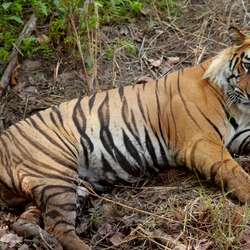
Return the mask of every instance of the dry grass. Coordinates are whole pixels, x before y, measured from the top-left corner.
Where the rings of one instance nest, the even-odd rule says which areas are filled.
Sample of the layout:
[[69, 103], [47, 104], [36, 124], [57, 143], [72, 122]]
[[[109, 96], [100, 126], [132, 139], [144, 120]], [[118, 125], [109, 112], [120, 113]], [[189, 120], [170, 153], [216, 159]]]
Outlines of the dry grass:
[[[23, 96], [20, 85], [11, 89], [1, 101], [0, 116], [0, 129], [5, 128], [20, 119], [40, 109], [61, 101], [93, 91], [103, 90], [136, 82], [146, 77], [158, 78], [170, 71], [198, 63], [212, 56], [225, 47], [228, 42], [227, 31], [230, 25], [234, 25], [247, 31], [250, 21], [250, 12], [249, 5], [246, 0], [225, 1], [213, 0], [206, 1], [198, 0], [182, 1], [176, 10], [158, 10], [152, 0], [152, 6], [144, 7], [146, 18], [139, 18], [130, 23], [124, 23], [113, 26], [96, 27], [95, 32], [89, 33], [88, 48], [95, 63], [87, 78], [80, 73], [85, 71], [82, 62], [70, 57], [60, 63], [59, 73], [77, 72], [68, 82], [53, 81], [53, 71], [51, 67], [57, 65], [57, 59], [51, 59], [50, 63], [41, 62], [43, 67], [41, 71], [46, 78], [37, 80], [37, 88], [38, 92]], [[200, 180], [195, 175], [183, 170], [172, 169], [160, 174], [140, 185], [132, 187], [116, 187], [112, 193], [103, 195], [103, 198], [91, 195], [85, 202], [85, 206], [78, 210], [77, 231], [81, 238], [95, 249], [145, 249], [202, 249], [250, 249], [250, 236], [249, 207], [238, 203], [208, 183]], [[125, 45], [117, 43], [112, 47], [113, 55], [109, 58], [105, 57], [105, 48], [112, 45], [115, 37], [124, 41], [134, 40], [133, 46], [137, 46], [137, 54], [129, 53]], [[20, 78], [24, 84], [24, 90], [29, 84], [29, 77], [36, 73], [25, 69], [23, 62]], [[179, 63], [174, 65], [169, 63], [168, 57], [180, 57]], [[150, 67], [150, 59], [161, 61], [159, 67]], [[82, 85], [83, 80], [89, 81], [89, 88]], [[2, 225], [8, 224], [8, 220], [0, 221]], [[102, 39], [97, 43], [97, 37]]]

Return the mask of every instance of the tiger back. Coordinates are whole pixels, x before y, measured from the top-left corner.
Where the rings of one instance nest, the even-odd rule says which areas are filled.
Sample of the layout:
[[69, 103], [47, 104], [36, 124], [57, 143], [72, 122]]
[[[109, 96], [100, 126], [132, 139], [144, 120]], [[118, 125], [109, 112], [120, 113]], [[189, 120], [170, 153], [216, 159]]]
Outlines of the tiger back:
[[231, 156], [228, 149], [235, 153], [243, 149], [244, 154], [249, 154], [250, 80], [250, 51], [250, 39], [234, 28], [229, 31], [234, 45], [222, 52], [218, 56], [193, 67], [182, 69], [150, 83], [118, 88], [67, 102], [38, 113], [10, 127], [0, 138], [0, 193], [3, 204], [7, 206], [25, 205], [33, 201], [42, 214], [45, 230], [56, 237], [64, 249], [90, 249], [75, 234], [77, 186], [84, 181], [96, 191], [106, 191], [116, 184], [127, 184], [137, 182], [153, 173], [158, 172], [170, 166], [184, 166], [199, 173], [217, 185], [229, 188], [238, 199], [244, 202], [250, 202], [250, 177]]

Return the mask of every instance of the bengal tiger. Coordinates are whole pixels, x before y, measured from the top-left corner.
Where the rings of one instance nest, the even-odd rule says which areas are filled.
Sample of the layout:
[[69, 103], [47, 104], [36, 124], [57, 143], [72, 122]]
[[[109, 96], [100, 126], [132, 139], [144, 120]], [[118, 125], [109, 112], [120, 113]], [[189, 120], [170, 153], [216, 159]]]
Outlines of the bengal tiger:
[[34, 203], [41, 212], [45, 230], [56, 238], [64, 249], [86, 250], [90, 248], [80, 240], [75, 231], [77, 187], [83, 180], [96, 191], [102, 192], [107, 191], [117, 184], [135, 183], [153, 173], [158, 172], [170, 166], [184, 166], [199, 173], [215, 184], [230, 190], [243, 202], [250, 202], [250, 177], [233, 158], [229, 152], [249, 155], [250, 121], [250, 37], [243, 34], [233, 26], [228, 32], [233, 44], [216, 56], [194, 67], [181, 69], [153, 82], [118, 88], [62, 103], [58, 106], [39, 112], [7, 129], [0, 137], [0, 170], [1, 202], [6, 206], [24, 206], [30, 202]]

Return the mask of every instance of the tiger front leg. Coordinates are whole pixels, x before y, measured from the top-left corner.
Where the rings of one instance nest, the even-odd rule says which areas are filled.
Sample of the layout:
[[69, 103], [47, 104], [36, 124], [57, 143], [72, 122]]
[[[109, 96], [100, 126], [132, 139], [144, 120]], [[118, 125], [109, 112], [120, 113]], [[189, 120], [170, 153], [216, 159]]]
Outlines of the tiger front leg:
[[51, 184], [41, 187], [41, 190], [36, 189], [38, 200], [42, 214], [45, 230], [52, 235], [56, 237], [59, 242], [65, 250], [90, 250], [91, 248], [84, 243], [75, 233], [76, 207], [76, 186], [70, 183], [66, 183], [62, 181], [63, 182], [58, 182], [54, 185]]
[[199, 171], [199, 173], [223, 188], [224, 189], [231, 191], [230, 193], [237, 197], [241, 201], [250, 203], [250, 177], [242, 168], [232, 157], [227, 150], [221, 143], [217, 143], [212, 141], [204, 140], [199, 140], [195, 145], [195, 146], [190, 148], [188, 153], [190, 161], [188, 165], [190, 169]]

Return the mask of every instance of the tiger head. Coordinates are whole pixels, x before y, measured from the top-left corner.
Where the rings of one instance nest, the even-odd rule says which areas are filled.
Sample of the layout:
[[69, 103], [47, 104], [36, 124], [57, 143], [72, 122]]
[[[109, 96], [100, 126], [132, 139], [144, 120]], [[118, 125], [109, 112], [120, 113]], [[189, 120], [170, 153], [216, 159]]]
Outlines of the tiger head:
[[245, 113], [250, 113], [250, 36], [246, 36], [237, 29], [232, 26], [229, 30], [229, 35], [232, 42], [232, 45], [220, 53], [212, 62], [205, 74], [203, 78], [209, 78], [211, 82], [217, 85], [225, 94], [228, 98], [229, 105], [233, 105]]

